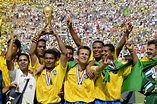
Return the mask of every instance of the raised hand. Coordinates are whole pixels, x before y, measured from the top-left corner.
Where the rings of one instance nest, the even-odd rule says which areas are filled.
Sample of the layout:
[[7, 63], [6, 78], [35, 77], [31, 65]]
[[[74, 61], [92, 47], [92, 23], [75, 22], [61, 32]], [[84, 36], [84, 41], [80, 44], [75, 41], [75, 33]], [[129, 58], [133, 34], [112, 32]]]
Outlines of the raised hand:
[[45, 32], [47, 28], [47, 23], [44, 28], [40, 31], [39, 30], [38, 35], [39, 37], [44, 35]]
[[126, 47], [129, 51], [130, 52], [134, 51], [133, 50], [133, 46], [131, 42], [129, 41], [127, 41], [125, 45]]
[[68, 17], [68, 19], [66, 20], [68, 28], [72, 27], [72, 16], [71, 13]]
[[88, 67], [86, 69], [86, 73], [89, 78], [92, 79], [95, 77], [94, 72], [90, 69], [92, 68]]
[[58, 35], [57, 31], [52, 27], [51, 26], [50, 30], [53, 36], [54, 36]]
[[34, 36], [32, 40], [32, 42], [37, 43], [39, 39], [39, 36]]
[[125, 25], [124, 31], [123, 31], [125, 35], [129, 35], [133, 28], [132, 24], [129, 22]]
[[104, 61], [102, 62], [107, 65], [109, 65], [113, 62], [108, 58], [108, 56], [104, 57], [103, 58]]
[[11, 40], [14, 41], [17, 39], [17, 35], [12, 34], [11, 36]]

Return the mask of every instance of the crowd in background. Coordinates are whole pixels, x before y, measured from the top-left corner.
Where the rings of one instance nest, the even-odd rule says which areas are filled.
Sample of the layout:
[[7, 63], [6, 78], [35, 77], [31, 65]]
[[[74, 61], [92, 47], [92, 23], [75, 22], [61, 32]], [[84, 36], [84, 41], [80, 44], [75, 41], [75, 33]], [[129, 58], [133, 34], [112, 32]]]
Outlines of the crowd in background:
[[[101, 40], [105, 43], [110, 43], [110, 42], [116, 46], [118, 45], [120, 39], [122, 38], [124, 25], [129, 21], [133, 24], [134, 27], [130, 35], [130, 39], [136, 47], [136, 51], [140, 58], [145, 56], [144, 52], [146, 51], [146, 41], [150, 40], [157, 37], [157, 2], [154, 0], [98, 0], [100, 1], [94, 0], [50, 0], [46, 2], [38, 0], [34, 0], [34, 2], [24, 3], [12, 3], [2, 2], [0, 5], [1, 10], [0, 13], [2, 22], [1, 29], [0, 49], [5, 52], [6, 48], [6, 42], [9, 38], [11, 34], [17, 34], [19, 37], [19, 39], [22, 43], [22, 50], [25, 52], [29, 52], [32, 37], [40, 30], [44, 27], [45, 23], [45, 18], [43, 12], [43, 8], [48, 4], [53, 6], [53, 16], [52, 25], [58, 32], [62, 39], [65, 44], [72, 45], [75, 49], [76, 47], [75, 43], [74, 43], [66, 25], [66, 20], [69, 15], [72, 15], [73, 25], [75, 31], [83, 43], [91, 47], [93, 41], [97, 40]], [[50, 48], [58, 45], [55, 38], [47, 35], [43, 37], [49, 41], [47, 48]], [[121, 53], [120, 57], [123, 57], [128, 52], [124, 48]]]

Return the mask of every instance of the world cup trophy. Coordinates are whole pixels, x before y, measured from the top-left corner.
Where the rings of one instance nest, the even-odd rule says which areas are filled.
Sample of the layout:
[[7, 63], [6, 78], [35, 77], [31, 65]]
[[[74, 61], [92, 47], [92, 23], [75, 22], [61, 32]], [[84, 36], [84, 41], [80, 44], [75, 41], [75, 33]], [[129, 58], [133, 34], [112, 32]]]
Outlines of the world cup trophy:
[[45, 19], [46, 29], [44, 34], [51, 34], [53, 32], [50, 31], [51, 25], [52, 16], [53, 12], [53, 8], [50, 6], [46, 6], [43, 11], [45, 16], [46, 21]]

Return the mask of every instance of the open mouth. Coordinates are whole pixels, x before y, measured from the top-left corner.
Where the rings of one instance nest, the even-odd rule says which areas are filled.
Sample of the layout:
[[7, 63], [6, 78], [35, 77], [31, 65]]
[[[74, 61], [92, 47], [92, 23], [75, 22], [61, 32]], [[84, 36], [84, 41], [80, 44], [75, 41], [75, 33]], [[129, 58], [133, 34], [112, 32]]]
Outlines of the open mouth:
[[23, 64], [22, 63], [21, 67], [25, 67], [27, 65]]
[[153, 55], [151, 53], [147, 53], [148, 57], [149, 56]]
[[100, 53], [98, 52], [96, 52], [95, 55], [96, 56], [100, 55]]

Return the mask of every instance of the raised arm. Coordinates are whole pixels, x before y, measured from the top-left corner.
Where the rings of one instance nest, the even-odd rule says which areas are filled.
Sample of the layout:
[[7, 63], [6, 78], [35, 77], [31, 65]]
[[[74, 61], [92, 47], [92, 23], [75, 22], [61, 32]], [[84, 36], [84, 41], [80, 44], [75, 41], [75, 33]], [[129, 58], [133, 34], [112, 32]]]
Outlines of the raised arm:
[[39, 39], [39, 36], [34, 36], [32, 42], [29, 54], [30, 56], [31, 61], [31, 65], [34, 66], [36, 61], [38, 57], [37, 58], [36, 51], [37, 43]]
[[133, 61], [133, 65], [135, 65], [137, 62], [139, 60], [137, 55], [132, 44], [130, 43], [132, 42], [127, 41], [125, 45], [126, 47], [129, 51], [132, 57]]
[[37, 43], [40, 38], [44, 33], [45, 32], [45, 28], [43, 29], [35, 36], [33, 38], [30, 50], [29, 54], [31, 59], [31, 63], [33, 67], [34, 66], [36, 61], [38, 58], [36, 54], [36, 51]]
[[75, 43], [78, 47], [81, 46], [82, 46], [81, 40], [77, 35], [74, 30], [72, 26], [72, 20], [70, 15], [67, 21], [67, 25], [69, 29], [69, 31]]
[[132, 31], [133, 27], [131, 23], [127, 23], [125, 28], [124, 31], [124, 35], [120, 41], [117, 47], [116, 48], [116, 56], [118, 57], [121, 51], [127, 40], [125, 39], [128, 38], [131, 31]]
[[13, 59], [13, 48], [16, 46], [13, 46], [14, 43], [17, 38], [17, 36], [16, 35], [12, 35], [11, 38], [7, 51], [6, 56], [6, 62], [8, 70], [13, 71], [14, 69], [14, 63], [12, 59]]
[[60, 62], [61, 61], [63, 67], [66, 67], [67, 61], [68, 63], [67, 56], [67, 50], [64, 44], [60, 38], [57, 32], [52, 28], [51, 29], [51, 30], [53, 34], [56, 38], [61, 52]]

